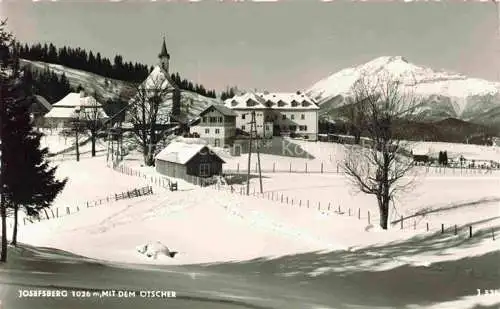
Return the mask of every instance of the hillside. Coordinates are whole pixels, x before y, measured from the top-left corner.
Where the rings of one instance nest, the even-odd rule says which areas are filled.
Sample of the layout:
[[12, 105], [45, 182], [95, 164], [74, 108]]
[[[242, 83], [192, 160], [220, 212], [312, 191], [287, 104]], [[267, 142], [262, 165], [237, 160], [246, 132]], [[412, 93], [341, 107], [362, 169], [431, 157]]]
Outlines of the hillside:
[[[129, 100], [135, 92], [135, 86], [134, 84], [108, 78], [81, 70], [73, 69], [60, 65], [48, 63], [21, 59], [21, 66], [29, 66], [34, 71], [38, 71], [43, 70], [47, 67], [54, 72], [60, 75], [65, 74], [69, 81], [72, 87], [76, 88], [80, 85], [85, 89], [92, 92], [95, 91], [98, 100], [105, 102], [108, 100], [112, 100], [121, 99], [125, 101]], [[54, 102], [49, 102], [53, 104]]]
[[[84, 71], [68, 68], [61, 65], [25, 60], [21, 60], [21, 66], [30, 66], [33, 71], [38, 70], [43, 70], [47, 67], [51, 70], [60, 75], [65, 74], [69, 81], [72, 87], [76, 88], [79, 84], [86, 90], [91, 92], [95, 91], [97, 99], [105, 104], [108, 100], [120, 100], [127, 103], [135, 94], [137, 85], [123, 81], [106, 78], [102, 76]], [[181, 110], [182, 116], [192, 119], [200, 112], [210, 104], [217, 104], [221, 103], [217, 99], [209, 98], [187, 90], [181, 90]], [[145, 82], [154, 78], [164, 79], [167, 82], [163, 85], [166, 87], [170, 86], [171, 80], [167, 80], [164, 74], [160, 70], [157, 65], [146, 79]], [[171, 95], [170, 93], [161, 108], [170, 111], [171, 107]]]
[[426, 108], [426, 119], [432, 121], [438, 121], [450, 118], [454, 118], [465, 121], [490, 126], [500, 123], [500, 83], [487, 81], [482, 79], [470, 78], [461, 74], [434, 70], [426, 67], [414, 65], [400, 55], [391, 57], [380, 57], [361, 65], [351, 68], [344, 69], [319, 81], [309, 88], [306, 93], [320, 103], [322, 115], [328, 118], [335, 114], [335, 110], [345, 104], [347, 98], [352, 95], [353, 85], [365, 75], [375, 79], [387, 76], [402, 82], [404, 89], [412, 92], [423, 100]]

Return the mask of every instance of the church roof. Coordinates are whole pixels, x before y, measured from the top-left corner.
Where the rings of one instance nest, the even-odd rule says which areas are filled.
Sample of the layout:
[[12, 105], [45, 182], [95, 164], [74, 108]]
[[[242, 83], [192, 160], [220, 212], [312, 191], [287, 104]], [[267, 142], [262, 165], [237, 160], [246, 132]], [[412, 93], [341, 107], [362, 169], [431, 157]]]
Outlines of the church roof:
[[161, 50], [160, 54], [158, 56], [159, 58], [168, 57], [166, 58], [170, 59], [170, 55], [168, 53], [166, 46], [165, 37], [164, 37]]

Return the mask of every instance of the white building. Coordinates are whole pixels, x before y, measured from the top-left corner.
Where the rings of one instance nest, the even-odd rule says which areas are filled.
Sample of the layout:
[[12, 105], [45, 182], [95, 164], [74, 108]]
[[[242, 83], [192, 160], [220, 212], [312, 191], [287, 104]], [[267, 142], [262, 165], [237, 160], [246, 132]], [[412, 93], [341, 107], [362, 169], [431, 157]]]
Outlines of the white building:
[[236, 119], [237, 114], [232, 110], [222, 105], [213, 104], [200, 113], [200, 119], [195, 125], [190, 128], [190, 133], [195, 133], [215, 147], [220, 147], [232, 145], [236, 134]]
[[230, 108], [237, 114], [236, 123], [236, 127], [244, 131], [250, 132], [251, 111], [255, 111], [257, 135], [269, 138], [275, 135], [288, 135], [313, 140], [317, 140], [318, 128], [318, 117], [319, 107], [308, 97], [302, 93], [298, 92], [296, 93], [247, 93], [225, 100], [225, 105]]
[[[58, 128], [62, 128], [72, 126], [72, 124], [77, 118], [81, 121], [89, 120], [105, 120], [109, 118], [103, 109], [101, 104], [97, 102], [95, 98], [91, 96], [86, 96], [84, 92], [80, 90], [80, 93], [70, 93], [58, 102], [52, 105], [52, 109], [48, 113], [44, 115], [45, 123], [51, 127]], [[77, 115], [76, 111], [80, 111]]]

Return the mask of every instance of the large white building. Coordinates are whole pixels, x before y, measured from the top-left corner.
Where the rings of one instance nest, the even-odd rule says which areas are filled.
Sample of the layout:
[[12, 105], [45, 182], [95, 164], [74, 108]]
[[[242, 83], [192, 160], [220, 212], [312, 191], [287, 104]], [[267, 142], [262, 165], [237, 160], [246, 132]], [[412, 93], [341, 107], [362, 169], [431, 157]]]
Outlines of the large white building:
[[311, 140], [317, 140], [318, 128], [318, 117], [319, 107], [308, 97], [302, 93], [299, 92], [295, 93], [247, 93], [225, 100], [225, 106], [231, 109], [237, 114], [236, 121], [236, 127], [244, 131], [250, 132], [251, 113], [255, 110], [256, 129], [259, 136], [270, 138], [274, 135], [288, 135]]

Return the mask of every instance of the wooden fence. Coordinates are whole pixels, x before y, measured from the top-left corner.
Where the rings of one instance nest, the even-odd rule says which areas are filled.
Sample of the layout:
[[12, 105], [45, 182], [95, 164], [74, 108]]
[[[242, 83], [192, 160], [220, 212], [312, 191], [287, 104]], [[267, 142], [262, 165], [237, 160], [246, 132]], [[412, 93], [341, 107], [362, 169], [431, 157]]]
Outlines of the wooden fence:
[[[261, 173], [292, 173], [315, 174], [338, 174], [343, 173], [342, 167], [340, 164], [319, 162], [313, 162], [305, 162], [300, 164], [296, 162], [274, 162], [261, 164]], [[468, 176], [473, 175], [490, 175], [500, 170], [498, 169], [488, 168], [468, 168], [452, 167], [430, 166], [415, 166], [415, 171], [428, 175]], [[224, 168], [224, 174], [244, 174], [248, 173], [248, 169], [245, 163], [243, 168], [238, 162], [235, 168]], [[258, 173], [258, 166], [256, 162], [250, 169], [250, 173]]]
[[[178, 186], [176, 181], [172, 180], [166, 176], [160, 175], [155, 175], [147, 174], [124, 165], [120, 165], [113, 168], [116, 171], [129, 176], [134, 176], [142, 178], [156, 185], [166, 189], [172, 190]], [[184, 180], [190, 183], [201, 187], [205, 187], [214, 184], [215, 180], [211, 178], [206, 178], [189, 175], [188, 174]]]
[[[363, 210], [359, 207], [342, 207], [340, 203], [330, 202], [326, 203], [316, 202], [308, 199], [304, 200], [284, 195], [278, 192], [269, 192], [259, 193], [253, 188], [249, 195], [251, 197], [273, 201], [277, 203], [291, 207], [305, 208], [320, 212], [325, 215], [337, 215], [351, 217], [352, 219], [365, 220], [368, 225], [378, 225], [379, 218], [378, 213], [374, 214], [367, 210]], [[469, 239], [476, 235], [480, 235], [489, 234], [494, 241], [495, 239], [495, 231], [493, 228], [489, 229], [478, 229], [473, 234], [473, 229], [472, 225], [448, 225], [442, 224], [438, 226], [431, 226], [429, 222], [425, 222], [425, 228], [418, 224], [418, 218], [413, 216], [412, 219], [401, 217], [397, 220], [393, 220], [388, 222], [393, 228], [399, 226], [401, 230], [406, 229], [418, 230], [422, 231], [435, 233], [437, 232], [442, 234], [451, 233], [455, 235], [464, 235], [465, 230]], [[210, 188], [220, 191], [227, 191], [233, 194], [246, 195], [246, 187], [241, 187], [236, 189], [232, 186], [221, 186], [217, 185]]]
[[85, 202], [80, 206], [71, 207], [67, 206], [61, 212], [60, 207], [54, 208], [42, 209], [43, 213], [40, 214], [36, 217], [23, 217], [23, 221], [24, 225], [31, 223], [40, 222], [41, 220], [45, 220], [62, 217], [73, 214], [80, 211], [82, 209], [95, 207], [104, 204], [118, 201], [120, 200], [134, 198], [142, 196], [154, 194], [151, 186], [146, 187], [138, 188], [123, 192], [118, 193], [99, 199]]

